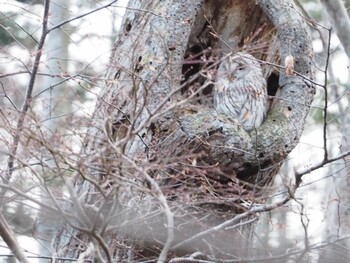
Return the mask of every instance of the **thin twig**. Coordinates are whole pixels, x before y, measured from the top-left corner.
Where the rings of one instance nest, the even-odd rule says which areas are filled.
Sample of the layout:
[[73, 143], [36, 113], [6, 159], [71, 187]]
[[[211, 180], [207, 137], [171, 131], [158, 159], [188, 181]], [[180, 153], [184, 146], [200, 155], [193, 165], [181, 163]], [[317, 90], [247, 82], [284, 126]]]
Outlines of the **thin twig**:
[[285, 204], [286, 203], [290, 200], [290, 196], [289, 193], [286, 197], [279, 201], [275, 203], [271, 204], [255, 206], [253, 207], [249, 210], [243, 213], [238, 215], [233, 218], [213, 227], [199, 233], [186, 240], [180, 242], [171, 248], [173, 249], [177, 249], [181, 247], [182, 246], [194, 241], [207, 235], [213, 232], [214, 232], [225, 229], [230, 226], [237, 223], [246, 218], [257, 213], [270, 211]]
[[13, 139], [13, 143], [11, 149], [11, 153], [7, 162], [7, 167], [5, 175], [3, 178], [3, 182], [9, 183], [13, 171], [15, 156], [16, 158], [17, 151], [19, 144], [20, 134], [24, 126], [24, 121], [30, 106], [32, 98], [32, 94], [37, 73], [41, 58], [43, 48], [48, 31], [47, 30], [47, 25], [48, 23], [50, 0], [45, 0], [44, 11], [42, 32], [40, 40], [38, 44], [32, 71], [30, 75], [30, 79], [26, 91], [25, 97], [18, 120], [15, 134]]
[[[17, 126], [9, 156], [7, 163], [7, 168], [4, 177], [1, 178], [5, 184], [8, 184], [10, 181], [14, 166], [14, 162], [19, 144], [20, 134], [24, 126], [24, 121], [30, 106], [32, 94], [34, 86], [37, 71], [39, 66], [43, 48], [47, 34], [47, 26], [49, 14], [50, 1], [46, 0], [44, 6], [44, 12], [42, 26], [42, 33], [40, 41], [39, 41], [35, 58], [32, 71], [26, 92], [25, 99], [18, 119]], [[25, 263], [30, 263], [17, 241], [15, 237], [11, 232], [5, 218], [0, 214], [0, 234], [6, 244], [19, 261]], [[1, 188], [0, 192], [0, 196], [5, 196], [6, 188]], [[4, 199], [1, 199], [0, 206], [3, 206]]]
[[19, 262], [24, 263], [29, 263], [29, 261], [17, 240], [11, 230], [11, 228], [8, 224], [6, 220], [3, 216], [4, 215], [0, 214], [0, 235], [5, 242], [8, 247], [14, 255]]
[[325, 103], [324, 107], [323, 126], [323, 138], [324, 156], [324, 161], [327, 161], [328, 159], [327, 140], [327, 125], [328, 105], [328, 93], [327, 89], [328, 75], [327, 73], [329, 64], [330, 55], [331, 29], [329, 29], [328, 34], [328, 40], [327, 55], [325, 67], [324, 72], [324, 85], [323, 87], [325, 92], [325, 96], [324, 103]]
[[296, 176], [299, 177], [323, 167], [327, 164], [331, 163], [344, 158], [348, 156], [350, 156], [350, 151], [348, 151], [344, 153], [333, 158], [329, 158], [326, 160], [324, 160], [313, 166], [307, 168], [303, 170], [296, 172]]
[[158, 258], [157, 263], [162, 263], [166, 262], [167, 255], [171, 247], [174, 237], [174, 216], [163, 193], [158, 184], [147, 172], [136, 164], [133, 160], [128, 157], [124, 155], [122, 155], [124, 159], [125, 159], [136, 169], [141, 173], [142, 173], [145, 178], [150, 184], [155, 192], [155, 194], [163, 208], [167, 219], [167, 238], [162, 250]]
[[[0, 13], [0, 14], [8, 19], [17, 26], [21, 29], [21, 31], [25, 32], [29, 37], [33, 39], [33, 40], [37, 45], [38, 41], [34, 38], [34, 36], [27, 31], [24, 27], [19, 24], [13, 19], [9, 16], [5, 14], [7, 13], [1, 12]], [[27, 50], [27, 48], [25, 47], [20, 43], [19, 44]], [[17, 39], [16, 42], [18, 42]], [[12, 34], [11, 35], [12, 37]]]
[[118, 1], [119, 0], [115, 0], [110, 3], [100, 7], [93, 10], [80, 15], [67, 20], [60, 23], [54, 26], [47, 30], [47, 34], [48, 33], [63, 26], [64, 25], [69, 23], [75, 20], [77, 20], [91, 14], [106, 8], [113, 5], [114, 3]]

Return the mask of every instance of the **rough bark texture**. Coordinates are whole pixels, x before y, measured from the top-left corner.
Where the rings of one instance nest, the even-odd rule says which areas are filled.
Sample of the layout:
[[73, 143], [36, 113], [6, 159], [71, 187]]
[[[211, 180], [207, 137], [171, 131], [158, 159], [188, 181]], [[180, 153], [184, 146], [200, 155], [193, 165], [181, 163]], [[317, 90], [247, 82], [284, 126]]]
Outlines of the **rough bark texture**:
[[[285, 76], [282, 69], [279, 80], [280, 92], [263, 125], [255, 132], [247, 133], [240, 127], [219, 117], [210, 105], [201, 105], [190, 113], [176, 114], [176, 124], [170, 120], [160, 134], [156, 149], [168, 156], [172, 156], [182, 154], [190, 149], [196, 149], [196, 153], [202, 153], [201, 161], [206, 164], [215, 166], [229, 176], [235, 177], [254, 184], [265, 184], [278, 170], [281, 163], [287, 155], [297, 144], [303, 130], [304, 121], [314, 94], [314, 88], [311, 83], [299, 75]], [[283, 1], [258, 1], [259, 7], [252, 1], [245, 2], [237, 1], [225, 1], [225, 4], [218, 5], [216, 1], [205, 1], [203, 8], [204, 17], [197, 16], [194, 29], [205, 27], [207, 22], [203, 17], [207, 18], [222, 40], [209, 41], [213, 48], [229, 44], [232, 50], [238, 50], [244, 48], [244, 41], [256, 33], [259, 28], [265, 27], [268, 33], [270, 29], [267, 20], [263, 13], [272, 21], [276, 29], [280, 45], [281, 62], [290, 54], [295, 58], [295, 71], [307, 78], [312, 78], [312, 58], [311, 41], [305, 25], [298, 12], [290, 4]], [[200, 35], [192, 32], [191, 37]], [[165, 133], [172, 129], [171, 135]], [[253, 19], [250, 14], [257, 14]], [[166, 134], [167, 140], [162, 140]], [[246, 27], [253, 31], [246, 31]], [[168, 148], [171, 141], [172, 147]]]
[[[160, 193], [152, 186], [154, 178], [171, 204], [176, 218], [175, 227], [175, 244], [200, 232], [208, 226], [217, 224], [232, 217], [241, 210], [227, 208], [239, 204], [244, 197], [251, 198], [256, 192], [257, 186], [264, 185], [275, 175], [283, 160], [298, 142], [314, 93], [314, 88], [308, 78], [312, 78], [312, 59], [311, 40], [303, 20], [290, 2], [285, 0], [217, 1], [187, 1], [183, 0], [151, 1], [131, 0], [123, 21], [122, 30], [117, 39], [104, 86], [87, 139], [86, 162], [91, 166], [104, 168], [97, 170], [85, 169], [85, 176], [109, 186], [97, 189], [106, 191], [101, 202], [100, 209], [114, 198], [118, 199], [118, 221], [123, 227], [117, 224], [100, 233], [109, 245], [111, 255], [119, 261], [157, 255], [160, 251], [168, 230], [163, 221], [163, 207], [159, 208], [157, 216], [145, 221], [149, 225], [147, 230], [138, 220], [138, 226], [122, 223], [154, 211], [147, 202], [130, 213], [129, 207], [145, 200], [160, 199]], [[212, 107], [211, 96], [210, 68], [215, 66], [215, 57], [228, 50], [238, 51], [243, 49], [268, 62], [283, 61], [289, 54], [294, 57], [297, 75], [285, 76], [283, 69], [278, 70], [265, 66], [265, 74], [273, 76], [269, 86], [270, 94], [274, 95], [276, 83], [280, 86], [280, 92], [261, 128], [248, 133], [239, 126], [219, 116]], [[232, 255], [245, 256], [240, 246], [232, 247], [232, 237], [237, 229], [223, 232], [219, 240], [215, 234], [185, 247], [179, 245], [174, 253], [182, 255], [197, 250], [201, 251], [212, 250], [207, 244], [214, 240], [224, 256], [227, 251]], [[89, 238], [76, 230], [64, 241], [65, 230], [57, 238], [54, 246], [66, 249], [65, 256], [77, 257], [81, 252], [73, 246], [79, 243], [76, 237], [88, 244]], [[97, 204], [96, 185], [76, 176], [75, 188], [78, 196], [84, 195], [84, 202]], [[143, 244], [140, 240], [154, 242], [150, 246]], [[127, 187], [126, 180], [134, 182], [133, 187]], [[206, 99], [202, 100], [197, 94], [206, 94]], [[146, 185], [145, 190], [140, 190], [142, 185]], [[210, 210], [216, 211], [208, 216]], [[89, 222], [84, 227], [89, 228]]]

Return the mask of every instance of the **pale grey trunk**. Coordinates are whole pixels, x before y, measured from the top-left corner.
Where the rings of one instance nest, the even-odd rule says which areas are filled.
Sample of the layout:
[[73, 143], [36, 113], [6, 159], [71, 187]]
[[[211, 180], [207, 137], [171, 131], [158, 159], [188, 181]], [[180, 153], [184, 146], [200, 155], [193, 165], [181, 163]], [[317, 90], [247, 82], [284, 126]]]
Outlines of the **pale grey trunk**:
[[[321, 252], [318, 262], [346, 262], [350, 257], [349, 248], [350, 250], [350, 243], [349, 238], [343, 238], [350, 234], [349, 208], [350, 198], [349, 189], [350, 185], [349, 168], [346, 160], [340, 160], [330, 167], [325, 169], [329, 169], [329, 174], [335, 174], [325, 182], [325, 191], [324, 205], [326, 206], [324, 218], [325, 217], [324, 229], [322, 236], [324, 242], [330, 244], [327, 250]], [[350, 57], [350, 19], [343, 2], [339, 0], [321, 0], [329, 17], [330, 23], [328, 27], [334, 29], [348, 57]], [[345, 152], [349, 150], [350, 127], [350, 114], [348, 108], [344, 108], [343, 101], [338, 101], [339, 112], [344, 113], [339, 119], [340, 129], [342, 133], [341, 150]], [[328, 91], [330, 98], [338, 98], [341, 87], [332, 86]], [[332, 82], [337, 80], [334, 73], [334, 67], [330, 63], [328, 73], [328, 77]], [[338, 151], [339, 144], [330, 146], [334, 151]], [[331, 44], [324, 41], [324, 45]]]
[[[69, 57], [68, 51], [69, 41], [69, 32], [64, 25], [60, 28], [50, 32], [45, 44], [45, 53], [46, 57], [41, 70], [51, 75], [49, 76], [42, 77], [42, 81], [40, 81], [40, 90], [47, 88], [48, 90], [41, 95], [41, 99], [38, 107], [43, 108], [38, 112], [42, 113], [40, 117], [45, 120], [44, 125], [50, 130], [55, 131], [59, 125], [58, 120], [62, 121], [62, 117], [71, 112], [72, 92], [70, 88], [64, 83], [56, 85], [62, 81], [61, 77], [67, 73]], [[52, 2], [50, 10], [51, 14], [49, 18], [50, 28], [64, 21], [68, 18], [69, 4], [67, 0], [63, 0], [58, 3]]]
[[[350, 199], [350, 179], [349, 174], [350, 172], [347, 160], [342, 160], [337, 162], [330, 168], [328, 173], [334, 175], [326, 181], [324, 204], [325, 208], [325, 213], [324, 217], [325, 219], [322, 237], [324, 243], [329, 243], [329, 245], [325, 251], [320, 250], [320, 256], [318, 262], [322, 263], [331, 262], [346, 262], [350, 257], [350, 242], [349, 238], [350, 228], [350, 222], [349, 217], [350, 211], [349, 207]], [[348, 110], [344, 111], [340, 110], [340, 112], [345, 112], [341, 119], [343, 138], [341, 143], [343, 151], [349, 151], [350, 125], [350, 114]], [[339, 145], [334, 145], [335, 151], [338, 151]]]
[[346, 53], [349, 58], [350, 56], [350, 37], [349, 39], [350, 31], [350, 19], [347, 12], [346, 8], [344, 5], [343, 1], [339, 0], [321, 0], [321, 1], [325, 8], [329, 16], [331, 23], [331, 28], [334, 28], [340, 41], [343, 46]]
[[[44, 76], [40, 82], [40, 90], [49, 89], [41, 95], [41, 99], [37, 106], [41, 109], [36, 112], [40, 113], [39, 117], [43, 120], [43, 128], [54, 134], [60, 133], [60, 126], [59, 122], [63, 122], [64, 116], [71, 112], [72, 106], [73, 94], [70, 88], [64, 83], [57, 85], [62, 80], [60, 76], [67, 73], [69, 57], [68, 51], [69, 41], [69, 34], [64, 27], [51, 31], [45, 43], [45, 48], [46, 60], [41, 70], [52, 76]], [[39, 254], [43, 256], [52, 256], [51, 242], [54, 230], [58, 227], [59, 221], [57, 215], [51, 214], [44, 208], [41, 208], [38, 217], [37, 226], [37, 230], [40, 234], [38, 240]], [[69, 0], [61, 0], [58, 2], [51, 2], [49, 22], [51, 27], [65, 21], [69, 16]], [[52, 201], [45, 191], [41, 189], [41, 203], [54, 205]], [[39, 259], [39, 262], [47, 262], [47, 259]], [[50, 165], [54, 166], [54, 161], [49, 161]]]

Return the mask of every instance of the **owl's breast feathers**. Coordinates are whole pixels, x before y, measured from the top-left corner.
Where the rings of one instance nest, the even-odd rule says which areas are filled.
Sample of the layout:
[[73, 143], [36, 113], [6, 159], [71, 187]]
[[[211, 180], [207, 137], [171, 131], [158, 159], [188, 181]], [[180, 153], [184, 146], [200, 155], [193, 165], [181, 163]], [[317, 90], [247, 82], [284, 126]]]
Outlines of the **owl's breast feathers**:
[[[214, 96], [215, 108], [218, 112], [236, 120], [247, 130], [251, 130], [260, 126], [263, 121], [268, 109], [267, 86], [266, 81], [263, 77], [260, 65], [251, 55], [247, 54], [232, 57], [222, 65], [219, 66], [218, 73], [218, 78], [215, 85], [214, 92]], [[244, 64], [240, 71], [238, 67], [237, 60], [239, 60], [239, 65]], [[232, 62], [231, 66], [226, 63]]]

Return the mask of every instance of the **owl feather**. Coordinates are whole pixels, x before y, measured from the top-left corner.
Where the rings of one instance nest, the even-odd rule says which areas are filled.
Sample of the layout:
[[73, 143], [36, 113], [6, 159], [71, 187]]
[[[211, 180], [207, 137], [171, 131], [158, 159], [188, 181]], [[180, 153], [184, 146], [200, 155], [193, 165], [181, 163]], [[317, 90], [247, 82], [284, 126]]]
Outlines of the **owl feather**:
[[268, 108], [267, 83], [262, 74], [262, 71], [260, 65], [252, 55], [240, 52], [234, 55], [230, 56], [219, 65], [214, 91], [214, 104], [217, 112], [224, 115], [228, 118], [239, 123], [247, 131], [260, 127], [266, 115]]

